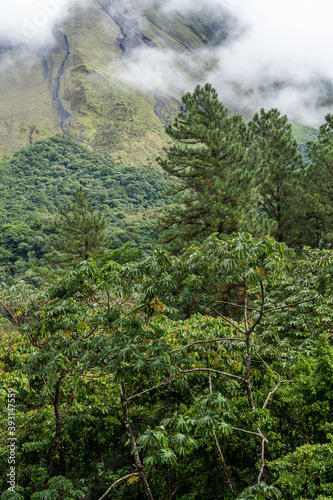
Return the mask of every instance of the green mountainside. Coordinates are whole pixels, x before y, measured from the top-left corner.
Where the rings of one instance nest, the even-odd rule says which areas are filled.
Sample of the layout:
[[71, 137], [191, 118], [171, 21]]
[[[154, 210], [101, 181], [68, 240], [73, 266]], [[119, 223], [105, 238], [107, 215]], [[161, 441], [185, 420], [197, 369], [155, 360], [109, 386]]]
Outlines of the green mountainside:
[[149, 163], [143, 167], [132, 168], [117, 164], [106, 155], [90, 151], [65, 136], [57, 135], [52, 138], [38, 142], [19, 151], [9, 160], [3, 162], [0, 172], [0, 211], [1, 217], [0, 262], [2, 276], [13, 275], [17, 277], [30, 279], [35, 273], [30, 269], [32, 265], [43, 265], [42, 257], [51, 250], [51, 243], [55, 237], [54, 219], [60, 208], [65, 207], [72, 198], [72, 194], [77, 186], [81, 185], [93, 201], [93, 206], [103, 214], [107, 224], [107, 234], [110, 248], [118, 248], [126, 243], [130, 246], [145, 248], [157, 237], [151, 229], [155, 212], [161, 209], [168, 201], [165, 193], [169, 183], [164, 175]]
[[[184, 55], [196, 58], [196, 50], [226, 37], [228, 20], [222, 13], [183, 16], [178, 13], [160, 13], [157, 18], [153, 3], [149, 6], [128, 0], [93, 0], [84, 8], [77, 8], [73, 16], [57, 29], [55, 46], [50, 50], [34, 54], [21, 56], [20, 49], [5, 49], [0, 60], [0, 154], [11, 153], [28, 144], [60, 132], [94, 148], [124, 159], [133, 166], [142, 165], [151, 154], [155, 154], [165, 144], [164, 127], [171, 115], [177, 111], [180, 97], [189, 88], [180, 88], [175, 85], [171, 95], [157, 90], [151, 82], [154, 76], [141, 71], [140, 75], [131, 76], [127, 65], [137, 57], [137, 51], [151, 49], [154, 55], [160, 49], [168, 49], [180, 55], [181, 61], [177, 71], [184, 75], [184, 81], [193, 86], [201, 77], [200, 68], [209, 68], [209, 62], [196, 59], [196, 65], [184, 64]], [[8, 60], [15, 61], [8, 66]]]
[[[173, 500], [333, 500], [333, 286], [333, 113], [318, 130], [290, 123], [277, 109], [238, 113], [209, 83], [190, 89], [204, 74], [211, 61], [191, 65], [198, 48], [211, 46], [227, 37], [229, 20], [218, 12], [187, 16], [154, 9], [164, 1], [101, 0], [90, 0], [86, 9], [77, 9], [73, 18], [57, 28], [55, 48], [24, 61], [18, 49], [0, 50], [0, 384], [0, 500]], [[174, 89], [168, 92], [151, 84], [155, 76], [137, 67], [134, 77], [126, 73], [138, 49], [144, 52], [168, 47], [180, 55]], [[15, 58], [4, 72], [5, 55]], [[156, 61], [159, 72], [168, 61]]]

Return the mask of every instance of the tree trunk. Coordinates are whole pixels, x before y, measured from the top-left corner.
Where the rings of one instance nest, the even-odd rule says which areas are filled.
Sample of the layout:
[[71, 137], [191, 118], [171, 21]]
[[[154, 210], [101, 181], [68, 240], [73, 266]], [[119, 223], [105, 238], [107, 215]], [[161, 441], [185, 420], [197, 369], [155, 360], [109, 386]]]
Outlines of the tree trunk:
[[[222, 477], [227, 487], [228, 487], [232, 494], [234, 498], [237, 498], [238, 494], [230, 472], [225, 460], [216, 435], [214, 432], [213, 437], [214, 441], [216, 450], [218, 455], [220, 464], [222, 468], [221, 473], [222, 471]], [[211, 395], [213, 391], [212, 389], [212, 385], [211, 372], [209, 372], [209, 392]]]
[[60, 408], [61, 390], [61, 386], [64, 375], [60, 375], [56, 383], [55, 389], [55, 393], [53, 399], [53, 404], [55, 413], [56, 421], [55, 435], [53, 439], [50, 457], [50, 461], [46, 477], [44, 483], [44, 488], [47, 488], [49, 479], [53, 477], [55, 472], [58, 460], [57, 456], [61, 433], [63, 421], [66, 415], [70, 405], [73, 401], [75, 397], [76, 393], [76, 388], [70, 397], [68, 401], [67, 406], [61, 414]]
[[150, 500], [154, 500], [151, 492], [150, 487], [144, 472], [144, 467], [141, 461], [139, 454], [137, 450], [137, 446], [132, 429], [129, 422], [127, 402], [127, 397], [125, 384], [123, 381], [120, 387], [121, 399], [124, 420], [127, 433], [129, 437], [132, 450], [134, 454], [136, 468], [143, 485], [145, 492], [147, 496]]

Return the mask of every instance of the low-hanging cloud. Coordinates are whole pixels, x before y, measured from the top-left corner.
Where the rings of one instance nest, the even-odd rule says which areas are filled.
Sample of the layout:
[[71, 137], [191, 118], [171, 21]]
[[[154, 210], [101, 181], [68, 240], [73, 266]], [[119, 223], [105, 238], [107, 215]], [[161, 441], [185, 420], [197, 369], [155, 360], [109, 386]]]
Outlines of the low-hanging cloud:
[[[329, 108], [324, 104], [329, 98], [331, 83], [333, 79], [333, 65], [330, 60], [333, 49], [333, 38], [330, 34], [333, 5], [329, 0], [292, 0], [267, 1], [261, 0], [243, 0], [237, 10], [238, 21], [244, 28], [243, 35], [226, 47], [219, 47], [215, 54], [218, 60], [218, 68], [210, 76], [221, 92], [227, 92], [232, 99], [237, 99], [250, 106], [252, 101], [262, 100], [261, 105], [267, 107], [277, 107], [283, 112], [289, 114], [291, 118], [310, 123], [320, 122]], [[323, 105], [321, 110], [319, 104]]]
[[53, 42], [54, 27], [64, 19], [77, 4], [84, 5], [86, 0], [12, 0], [0, 3], [0, 44], [6, 46], [22, 46], [28, 48], [37, 49]]
[[167, 94], [176, 92], [179, 96], [193, 87], [194, 83], [200, 80], [200, 75], [197, 74], [197, 78], [190, 75], [199, 71], [199, 61], [197, 55], [189, 52], [179, 53], [169, 48], [163, 49], [157, 47], [149, 48], [145, 46], [137, 49], [131, 54], [130, 61], [127, 61], [126, 66], [118, 71], [117, 77], [131, 85], [153, 93], [160, 92]]
[[[220, 93], [220, 98], [235, 107], [255, 111], [260, 107], [277, 107], [291, 119], [311, 124], [319, 124], [323, 119], [333, 98], [332, 88], [333, 76], [333, 35], [331, 35], [331, 26], [333, 15], [333, 3], [329, 0], [240, 0], [174, 0], [164, 0], [159, 3], [161, 12], [180, 11], [185, 15], [190, 12], [224, 10], [226, 16], [233, 16], [236, 21], [234, 25], [235, 35], [221, 41], [220, 45], [196, 53], [201, 76], [203, 66], [200, 61], [204, 58], [215, 61], [214, 69], [205, 72], [197, 82], [211, 81]], [[149, 75], [148, 80], [155, 82], [162, 81], [163, 89], [174, 87], [174, 82], [179, 80], [174, 71], [166, 71], [164, 75], [159, 75], [161, 66], [155, 63], [153, 58], [149, 57], [149, 49], [144, 51], [140, 50], [137, 59], [133, 58], [136, 75], [145, 73]], [[158, 53], [164, 67], [175, 68], [175, 62], [180, 58], [169, 49]], [[191, 91], [195, 84], [192, 79], [192, 88], [186, 89]], [[195, 64], [195, 58], [192, 53], [192, 63]]]

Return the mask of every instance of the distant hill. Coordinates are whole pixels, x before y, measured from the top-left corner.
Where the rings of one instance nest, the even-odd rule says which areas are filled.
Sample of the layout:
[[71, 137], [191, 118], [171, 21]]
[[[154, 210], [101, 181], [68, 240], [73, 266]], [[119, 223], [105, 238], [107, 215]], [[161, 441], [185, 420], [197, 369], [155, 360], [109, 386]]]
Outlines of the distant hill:
[[[221, 13], [184, 16], [176, 12], [157, 12], [152, 1], [147, 8], [147, 3], [124, 0], [90, 0], [88, 8], [77, 8], [74, 15], [63, 25], [57, 28], [55, 46], [50, 50], [28, 55], [8, 46], [0, 47], [0, 155], [9, 154], [35, 141], [58, 133], [62, 133], [97, 150], [111, 153], [113, 158], [126, 160], [128, 165], [142, 165], [166, 143], [164, 128], [169, 119], [178, 109], [180, 96], [201, 79], [200, 68], [208, 68], [208, 61], [196, 60], [196, 65], [184, 64], [184, 55], [195, 58], [198, 49], [219, 42], [228, 36], [228, 19]], [[128, 70], [128, 62], [134, 63], [143, 50], [143, 57], [158, 56], [158, 48], [181, 54], [177, 72], [184, 75], [183, 81], [176, 81], [171, 94], [156, 89], [155, 75], [146, 74], [138, 62], [137, 72], [133, 74]], [[163, 69], [170, 71], [167, 62], [157, 61], [159, 76], [163, 81]]]
[[19, 151], [9, 160], [3, 161], [0, 170], [0, 278], [11, 276], [29, 279], [35, 274], [30, 267], [44, 265], [43, 256], [52, 250], [51, 242], [56, 236], [54, 219], [60, 207], [65, 207], [72, 198], [73, 191], [80, 184], [92, 199], [94, 207], [103, 213], [107, 223], [107, 232], [110, 248], [119, 248], [127, 242], [130, 248], [149, 248], [157, 237], [152, 228], [157, 212], [170, 202], [165, 194], [169, 184], [164, 175], [149, 163], [142, 167], [125, 167], [105, 155], [87, 150], [87, 148], [62, 135], [57, 135], [52, 138], [37, 142]]

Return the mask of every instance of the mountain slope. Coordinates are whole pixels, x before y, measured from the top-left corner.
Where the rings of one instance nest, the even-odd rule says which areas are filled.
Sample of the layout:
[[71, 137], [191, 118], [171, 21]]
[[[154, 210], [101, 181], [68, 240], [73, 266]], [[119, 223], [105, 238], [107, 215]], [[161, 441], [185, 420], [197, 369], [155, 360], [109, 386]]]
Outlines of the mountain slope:
[[157, 236], [151, 228], [156, 219], [156, 215], [169, 201], [165, 193], [170, 184], [164, 175], [149, 164], [137, 168], [127, 167], [117, 164], [106, 155], [91, 151], [61, 134], [51, 138], [37, 142], [15, 153], [11, 159], [2, 162], [0, 173], [0, 277], [3, 280], [11, 276], [30, 279], [34, 274], [31, 270], [31, 265], [44, 266], [43, 256], [52, 250], [51, 242], [56, 236], [57, 231], [54, 222], [60, 207], [65, 208], [72, 197], [73, 192], [79, 184], [92, 200], [94, 208], [101, 212], [106, 220], [107, 228], [106, 232], [110, 248], [120, 248], [125, 242], [131, 247], [148, 248]]
[[[154, 155], [165, 144], [164, 127], [169, 118], [178, 108], [180, 95], [196, 84], [210, 63], [199, 58], [197, 51], [208, 44], [213, 44], [226, 38], [228, 20], [221, 11], [220, 15], [205, 14], [184, 16], [179, 13], [157, 12], [155, 6], [126, 0], [93, 0], [87, 8], [78, 8], [70, 19], [56, 30], [54, 47], [34, 54], [24, 52], [18, 48], [3, 47], [0, 53], [0, 154], [10, 153], [38, 139], [61, 132], [98, 150], [112, 153], [115, 159], [120, 157], [132, 165], [142, 164], [150, 155]], [[160, 91], [159, 78], [163, 79], [163, 71], [175, 71], [175, 84], [171, 92]], [[168, 68], [168, 61], [159, 61], [160, 49], [167, 50], [179, 55], [174, 68]], [[147, 73], [141, 60], [147, 57], [155, 58], [157, 74]], [[187, 62], [196, 59], [193, 65]]]

